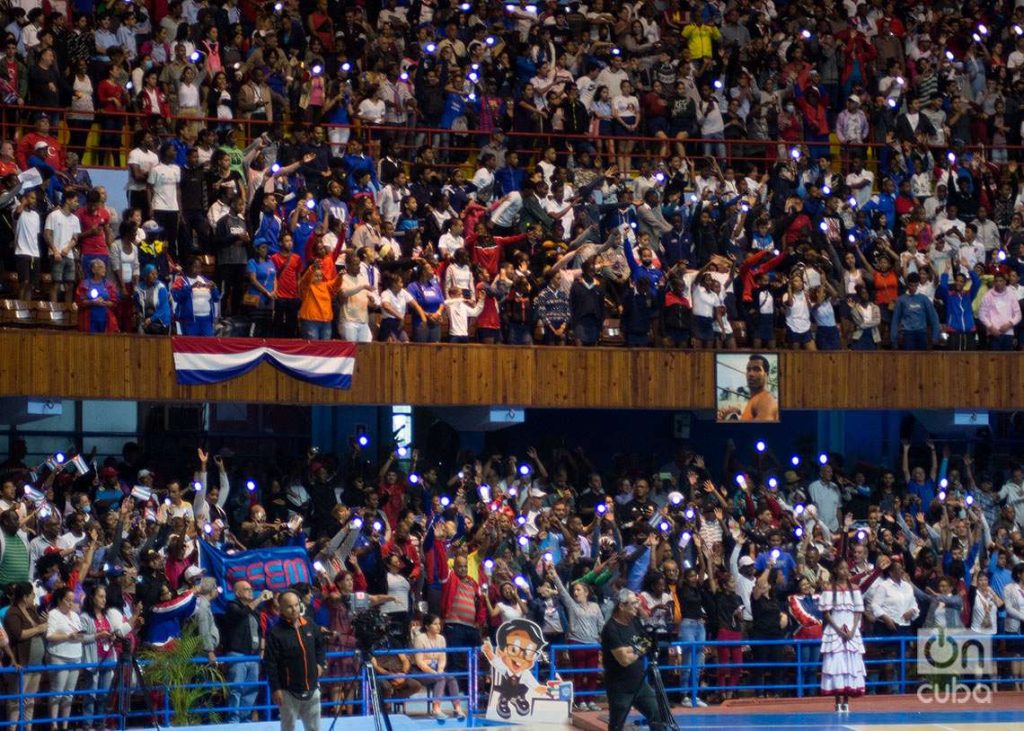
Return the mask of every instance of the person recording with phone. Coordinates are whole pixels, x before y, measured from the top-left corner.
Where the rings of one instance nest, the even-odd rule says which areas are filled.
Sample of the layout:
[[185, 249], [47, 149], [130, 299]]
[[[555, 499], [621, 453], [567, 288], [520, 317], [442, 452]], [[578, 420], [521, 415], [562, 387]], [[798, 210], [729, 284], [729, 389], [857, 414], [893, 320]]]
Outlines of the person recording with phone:
[[[62, 669], [62, 666], [81, 663], [82, 657], [84, 633], [82, 619], [77, 610], [73, 589], [66, 587], [60, 587], [53, 592], [54, 609], [47, 614], [47, 625], [46, 638], [48, 645], [48, 663], [55, 668], [50, 673], [50, 688], [49, 713], [51, 719], [68, 718], [71, 714], [71, 707], [74, 697], [71, 693], [76, 688], [79, 673], [78, 669]], [[67, 720], [58, 727], [67, 730]], [[54, 728], [59, 726], [55, 723]]]
[[664, 728], [668, 720], [662, 717], [655, 694], [647, 679], [645, 656], [653, 645], [653, 641], [638, 619], [640, 600], [636, 593], [628, 589], [621, 589], [617, 596], [614, 610], [610, 618], [601, 631], [601, 648], [609, 708], [608, 730], [615, 731], [622, 729], [631, 708], [636, 707], [645, 718], [652, 730]]
[[[224, 651], [228, 658], [251, 657], [260, 654], [264, 643], [257, 608], [260, 604], [273, 598], [273, 594], [268, 589], [256, 595], [250, 582], [239, 580], [233, 586], [234, 599], [228, 603], [225, 614], [224, 631]], [[228, 662], [224, 671], [229, 684], [228, 703], [228, 724], [240, 722], [240, 708], [253, 706], [258, 693], [259, 662], [254, 660]]]

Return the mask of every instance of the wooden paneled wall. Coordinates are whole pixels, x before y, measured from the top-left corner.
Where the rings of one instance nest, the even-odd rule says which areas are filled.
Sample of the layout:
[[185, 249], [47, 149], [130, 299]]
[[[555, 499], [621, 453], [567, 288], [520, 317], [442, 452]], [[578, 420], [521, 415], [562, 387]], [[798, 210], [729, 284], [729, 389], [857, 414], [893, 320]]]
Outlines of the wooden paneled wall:
[[[131, 335], [91, 335], [33, 330], [0, 331], [0, 396], [21, 396], [162, 401], [221, 401], [334, 404], [508, 405], [533, 407], [707, 409], [714, 405], [714, 355], [710, 352], [457, 345], [360, 345], [352, 390], [337, 391], [304, 384], [265, 364], [241, 378], [213, 386], [186, 387], [176, 384], [169, 339]], [[1024, 403], [1024, 356], [1016, 353], [786, 353], [780, 359], [781, 405], [784, 409], [1020, 408]]]

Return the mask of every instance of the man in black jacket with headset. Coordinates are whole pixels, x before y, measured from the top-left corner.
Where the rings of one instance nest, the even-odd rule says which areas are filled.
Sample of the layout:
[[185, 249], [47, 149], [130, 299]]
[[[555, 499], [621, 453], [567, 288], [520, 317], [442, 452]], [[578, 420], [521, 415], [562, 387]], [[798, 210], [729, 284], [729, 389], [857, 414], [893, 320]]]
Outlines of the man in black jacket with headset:
[[326, 668], [326, 643], [320, 627], [302, 615], [301, 600], [296, 592], [289, 590], [282, 593], [278, 598], [281, 621], [270, 630], [266, 639], [264, 666], [274, 703], [280, 708], [281, 731], [293, 731], [296, 719], [302, 720], [305, 731], [320, 731], [320, 700], [319, 678]]

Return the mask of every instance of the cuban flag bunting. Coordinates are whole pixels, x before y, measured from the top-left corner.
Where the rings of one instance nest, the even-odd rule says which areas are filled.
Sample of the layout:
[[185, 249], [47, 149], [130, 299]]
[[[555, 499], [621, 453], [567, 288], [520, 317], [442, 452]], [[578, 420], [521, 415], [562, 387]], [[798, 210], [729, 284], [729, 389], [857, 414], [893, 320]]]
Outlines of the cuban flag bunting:
[[204, 385], [218, 383], [241, 376], [265, 362], [297, 379], [329, 388], [350, 389], [355, 365], [356, 344], [347, 342], [268, 339], [190, 337], [174, 337], [171, 342], [177, 381], [183, 385]]

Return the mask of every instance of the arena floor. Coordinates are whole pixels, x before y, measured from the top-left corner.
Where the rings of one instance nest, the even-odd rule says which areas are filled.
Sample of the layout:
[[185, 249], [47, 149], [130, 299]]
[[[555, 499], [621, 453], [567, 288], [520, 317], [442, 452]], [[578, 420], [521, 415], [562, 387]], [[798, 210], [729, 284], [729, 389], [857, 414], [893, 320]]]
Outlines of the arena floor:
[[[755, 700], [734, 701], [715, 707], [679, 710], [674, 715], [681, 729], [712, 729], [716, 731], [806, 731], [811, 728], [829, 731], [881, 731], [886, 728], [903, 731], [1024, 731], [1024, 693], [1006, 693], [993, 694], [990, 704], [971, 703], [959, 705], [926, 705], [915, 696], [873, 696], [852, 700], [850, 714], [839, 716], [832, 709], [832, 701], [827, 698]], [[605, 731], [607, 727], [607, 712], [573, 714], [573, 726], [586, 731]]]

